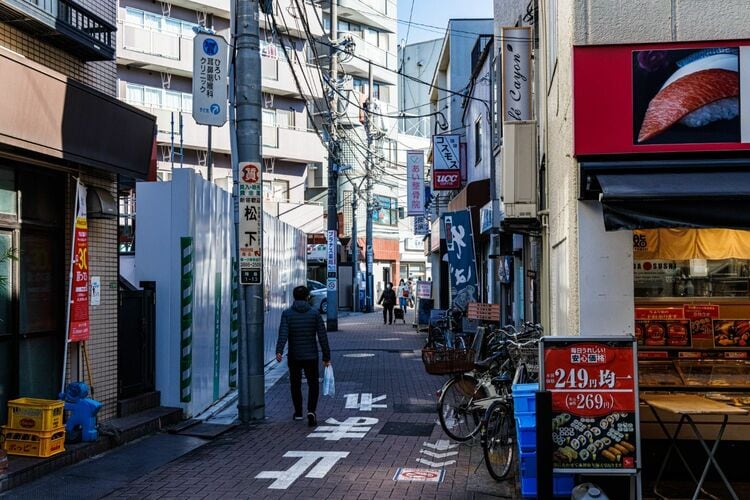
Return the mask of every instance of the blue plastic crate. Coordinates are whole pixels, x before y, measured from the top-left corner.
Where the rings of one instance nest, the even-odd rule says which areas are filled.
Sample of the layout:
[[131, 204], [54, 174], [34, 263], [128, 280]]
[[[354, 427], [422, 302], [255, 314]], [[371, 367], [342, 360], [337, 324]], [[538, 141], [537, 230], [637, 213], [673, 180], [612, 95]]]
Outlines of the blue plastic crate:
[[[570, 497], [574, 484], [574, 476], [566, 474], [555, 474], [553, 477], [553, 493], [555, 497]], [[524, 497], [537, 497], [537, 481], [536, 477], [528, 477], [530, 478], [521, 477], [521, 495]]]
[[536, 418], [535, 414], [523, 413], [516, 414], [516, 430], [519, 448], [523, 452], [532, 452], [536, 450]]
[[513, 394], [519, 393], [520, 394], [527, 394], [532, 393], [530, 394], [536, 393], [539, 389], [539, 383], [528, 383], [526, 384], [513, 384], [511, 388]]
[[527, 393], [520, 393], [512, 392], [513, 399], [514, 413], [531, 413], [535, 412], [535, 393], [525, 394]]

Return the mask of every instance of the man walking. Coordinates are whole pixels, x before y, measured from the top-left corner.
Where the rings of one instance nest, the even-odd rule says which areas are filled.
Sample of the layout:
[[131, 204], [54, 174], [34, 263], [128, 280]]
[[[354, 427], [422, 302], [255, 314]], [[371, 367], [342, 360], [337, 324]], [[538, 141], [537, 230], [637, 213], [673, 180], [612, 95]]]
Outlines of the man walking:
[[393, 289], [393, 285], [390, 281], [386, 285], [386, 289], [382, 292], [380, 297], [378, 303], [383, 305], [383, 315], [384, 325], [388, 321], [388, 325], [393, 323], [393, 310], [396, 303], [396, 294]]
[[330, 362], [330, 353], [325, 324], [322, 318], [309, 304], [309, 289], [305, 286], [298, 286], [293, 291], [294, 302], [291, 307], [283, 311], [280, 324], [276, 352], [276, 361], [281, 362], [285, 344], [289, 341], [288, 356], [288, 364], [290, 376], [291, 394], [294, 407], [294, 420], [302, 420], [302, 403], [301, 378], [303, 370], [308, 386], [307, 418], [309, 427], [317, 426], [316, 410], [319, 394], [319, 381], [318, 342], [322, 351], [322, 358], [324, 366], [328, 366]]

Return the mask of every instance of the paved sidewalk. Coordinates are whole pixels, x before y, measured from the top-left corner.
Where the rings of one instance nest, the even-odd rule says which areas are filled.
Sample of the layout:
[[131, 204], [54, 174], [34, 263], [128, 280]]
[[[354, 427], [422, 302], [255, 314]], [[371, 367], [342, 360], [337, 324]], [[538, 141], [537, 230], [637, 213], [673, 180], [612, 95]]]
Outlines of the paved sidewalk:
[[[446, 379], [426, 374], [420, 359], [425, 334], [416, 332], [411, 324], [383, 325], [380, 311], [372, 314], [352, 315], [340, 319], [338, 332], [329, 334], [336, 381], [336, 397], [322, 397], [318, 409], [318, 429], [309, 428], [306, 422], [293, 422], [287, 373], [266, 393], [266, 422], [236, 429], [205, 446], [115, 491], [109, 498], [294, 498], [327, 499], [434, 498], [453, 499], [515, 497], [515, 483], [497, 483], [491, 480], [481, 460], [481, 449], [477, 443], [453, 447], [441, 430], [435, 410], [436, 391]], [[401, 467], [422, 469], [408, 475], [414, 480], [397, 481], [393, 478]], [[440, 482], [427, 482], [420, 479], [436, 476]]]

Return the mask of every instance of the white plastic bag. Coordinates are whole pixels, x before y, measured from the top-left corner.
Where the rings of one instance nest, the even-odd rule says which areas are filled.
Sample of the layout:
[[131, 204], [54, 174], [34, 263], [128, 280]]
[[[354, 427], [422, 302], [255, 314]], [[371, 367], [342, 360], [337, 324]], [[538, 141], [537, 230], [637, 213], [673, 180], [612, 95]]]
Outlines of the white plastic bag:
[[323, 396], [329, 396], [333, 397], [335, 393], [335, 386], [334, 375], [332, 365], [329, 365], [324, 368], [323, 385]]

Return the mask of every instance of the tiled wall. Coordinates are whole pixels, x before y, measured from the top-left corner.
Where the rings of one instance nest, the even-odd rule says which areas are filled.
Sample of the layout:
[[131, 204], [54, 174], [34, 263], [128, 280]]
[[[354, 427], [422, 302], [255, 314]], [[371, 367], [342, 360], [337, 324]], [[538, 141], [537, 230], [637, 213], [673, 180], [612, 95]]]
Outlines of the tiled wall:
[[[13, 27], [9, 24], [0, 22], [0, 46], [4, 47], [22, 55], [35, 62], [39, 63], [111, 96], [116, 97], [117, 90], [116, 85], [117, 78], [115, 61], [83, 62], [70, 53], [49, 45], [40, 41], [35, 37]], [[114, 25], [116, 21], [116, 1], [89, 0], [78, 2]]]
[[[101, 304], [97, 306], [89, 305], [89, 312], [91, 336], [87, 344], [91, 375], [86, 371], [82, 348], [77, 344], [70, 344], [70, 359], [68, 371], [68, 383], [78, 376], [88, 382], [93, 382], [94, 393], [93, 398], [105, 404], [99, 414], [100, 420], [115, 417], [117, 409], [118, 369], [117, 363], [118, 315], [118, 284], [117, 219], [88, 219], [88, 224], [89, 263], [90, 277], [99, 276], [101, 283]], [[71, 239], [75, 192], [75, 179], [69, 175], [66, 202], [66, 263], [70, 258]], [[117, 200], [116, 179], [114, 175], [101, 173], [81, 175], [81, 181], [88, 187], [97, 187], [105, 189]]]

